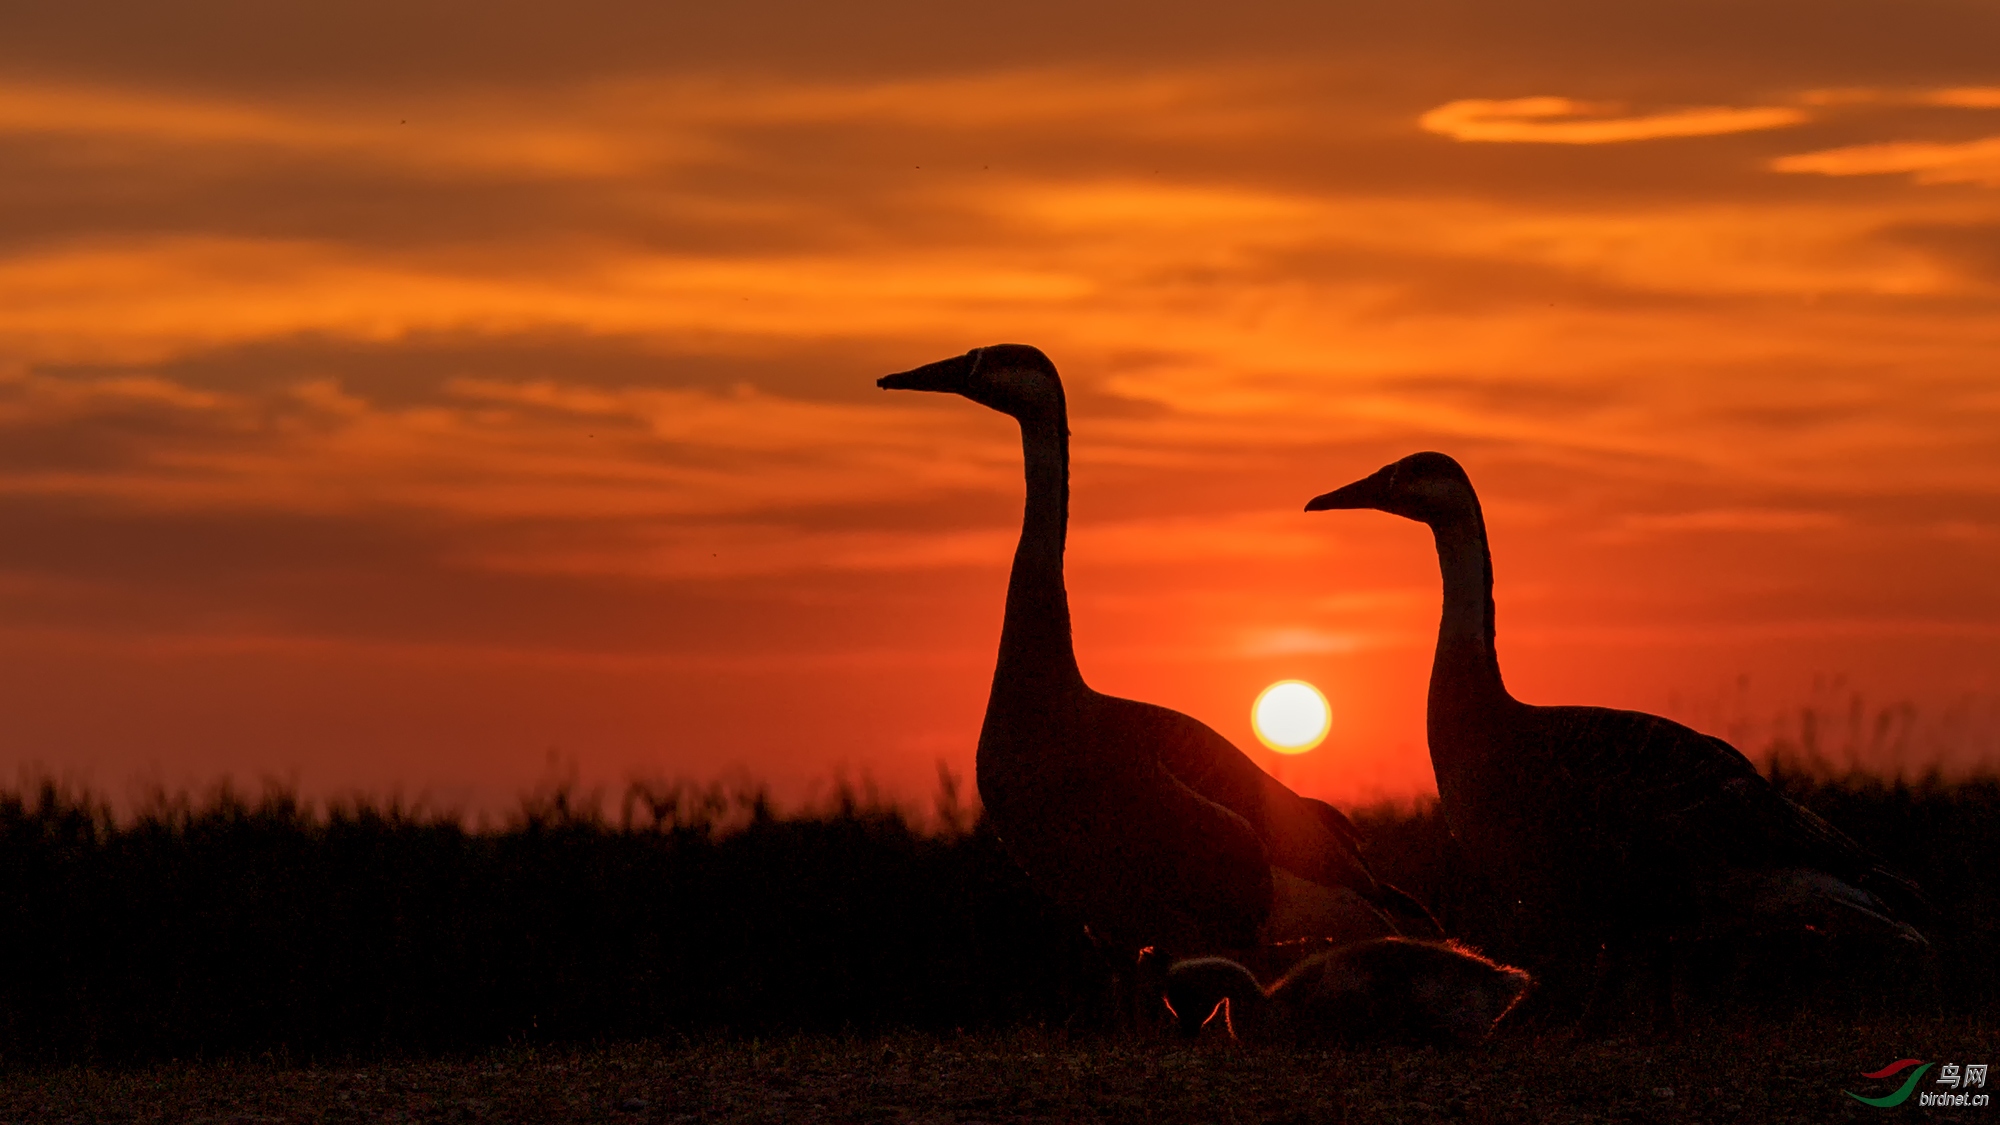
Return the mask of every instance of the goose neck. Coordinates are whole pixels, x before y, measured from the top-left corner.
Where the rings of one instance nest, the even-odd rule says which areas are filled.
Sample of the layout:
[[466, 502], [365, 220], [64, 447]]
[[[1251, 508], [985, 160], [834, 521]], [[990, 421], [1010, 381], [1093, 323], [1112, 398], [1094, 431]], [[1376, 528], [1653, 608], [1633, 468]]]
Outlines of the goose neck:
[[1443, 583], [1443, 604], [1432, 685], [1434, 698], [1442, 685], [1449, 683], [1455, 696], [1476, 698], [1507, 695], [1499, 673], [1495, 643], [1495, 615], [1491, 556], [1481, 513], [1475, 505], [1471, 510], [1432, 524]]
[[1064, 685], [1082, 686], [1076, 664], [1063, 574], [1068, 510], [1068, 432], [1064, 414], [1035, 412], [1020, 415], [1025, 470], [1026, 490], [1022, 530], [1010, 577], [995, 684], [1047, 683], [1051, 678]]

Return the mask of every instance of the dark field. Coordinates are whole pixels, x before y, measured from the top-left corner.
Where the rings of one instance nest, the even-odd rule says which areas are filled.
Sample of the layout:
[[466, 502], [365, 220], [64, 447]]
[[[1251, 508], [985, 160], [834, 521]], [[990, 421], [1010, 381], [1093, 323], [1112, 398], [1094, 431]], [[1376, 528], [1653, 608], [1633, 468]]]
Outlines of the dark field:
[[773, 1041], [668, 1038], [596, 1049], [512, 1048], [464, 1059], [285, 1069], [256, 1063], [157, 1066], [127, 1071], [75, 1069], [0, 1077], [0, 1120], [47, 1122], [762, 1122], [1183, 1122], [1390, 1123], [1397, 1122], [1590, 1123], [1698, 1122], [1813, 1123], [1904, 1119], [1995, 1120], [1995, 1109], [1870, 1108], [1843, 1095], [1843, 1088], [1876, 1095], [1892, 1084], [1857, 1077], [1904, 1054], [1965, 1061], [1993, 1055], [1994, 1021], [1907, 1019], [1885, 1026], [1829, 1026], [1813, 1023], [1694, 1028], [1679, 1042], [1573, 1044], [1565, 1037], [1506, 1036], [1478, 1051], [1295, 1052], [1059, 1036], [1033, 1030], [937, 1036], [790, 1037]]
[[[847, 797], [814, 814], [780, 818], [753, 793], [636, 787], [605, 813], [561, 789], [527, 802], [509, 824], [489, 830], [395, 808], [308, 809], [284, 794], [155, 802], [135, 818], [115, 818], [92, 799], [47, 784], [0, 800], [0, 1120], [801, 1120], [1115, 1120], [1824, 1121], [1883, 1114], [1838, 1092], [1886, 1093], [1858, 1075], [1899, 1058], [1991, 1063], [2000, 998], [2000, 784], [1815, 779], [1780, 773], [1780, 785], [1920, 880], [1936, 903], [1932, 957], [1894, 961], [1832, 945], [1688, 951], [1682, 1040], [1572, 1043], [1562, 989], [1544, 989], [1531, 1016], [1483, 1050], [1311, 1052], [1177, 1046], [1154, 1034], [1107, 1029], [1107, 966], [1074, 923], [1037, 899], [986, 834], [945, 793], [939, 833], [918, 832], [901, 813]], [[1435, 811], [1361, 813], [1375, 867], [1435, 907], [1453, 932], [1504, 960], [1535, 960], [1492, 896], [1467, 875]]]

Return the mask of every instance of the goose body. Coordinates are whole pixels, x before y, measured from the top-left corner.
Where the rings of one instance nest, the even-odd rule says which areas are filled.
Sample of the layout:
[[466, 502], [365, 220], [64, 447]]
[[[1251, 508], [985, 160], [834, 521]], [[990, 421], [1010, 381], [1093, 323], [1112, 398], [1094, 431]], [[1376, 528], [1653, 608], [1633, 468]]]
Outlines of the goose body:
[[1226, 958], [1212, 957], [1177, 962], [1168, 972], [1166, 999], [1184, 1037], [1192, 1038], [1222, 1009], [1230, 1034], [1250, 1040], [1331, 1040], [1351, 1042], [1414, 1042], [1444, 1045], [1475, 1043], [1487, 1037], [1498, 1021], [1533, 985], [1527, 972], [1494, 962], [1458, 944], [1386, 938], [1346, 945], [1302, 960], [1268, 989], [1260, 986], [1248, 968]]
[[1428, 697], [1428, 738], [1441, 804], [1451, 829], [1496, 887], [1519, 902], [1547, 939], [1569, 933], [1614, 950], [1667, 940], [1809, 925], [1830, 933], [1861, 933], [1921, 944], [1924, 938], [1898, 915], [1921, 904], [1916, 888], [1827, 822], [1778, 793], [1731, 744], [1655, 715], [1596, 707], [1527, 705], [1513, 698], [1502, 682], [1496, 652], [1490, 552], [1478, 499], [1463, 468], [1442, 453], [1418, 453], [1307, 504], [1307, 510], [1374, 508], [1426, 523], [1434, 533], [1444, 585], [1444, 604]]
[[1130, 953], [1151, 945], [1164, 955], [1233, 950], [1296, 937], [1333, 936], [1353, 940], [1398, 932], [1390, 912], [1421, 932], [1434, 925], [1419, 905], [1374, 878], [1360, 856], [1352, 826], [1334, 809], [1291, 793], [1208, 725], [1167, 708], [1101, 694], [1086, 686], [1075, 661], [1063, 575], [1067, 512], [1068, 428], [1061, 381], [1045, 355], [1026, 345], [997, 345], [881, 379], [882, 388], [954, 392], [1016, 418], [1022, 430], [1026, 483], [1023, 528], [1010, 576], [999, 653], [977, 753], [976, 780], [986, 815], [1009, 853], [1038, 887], [1087, 923], [1095, 934]]

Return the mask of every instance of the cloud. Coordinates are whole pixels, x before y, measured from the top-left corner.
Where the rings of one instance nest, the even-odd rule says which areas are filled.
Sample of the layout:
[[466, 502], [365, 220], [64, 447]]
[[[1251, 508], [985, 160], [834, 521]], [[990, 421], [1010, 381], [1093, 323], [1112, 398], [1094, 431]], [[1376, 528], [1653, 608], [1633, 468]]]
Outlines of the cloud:
[[1419, 125], [1426, 131], [1462, 141], [1512, 143], [1588, 145], [1670, 138], [1709, 136], [1795, 126], [1809, 119], [1803, 111], [1792, 107], [1699, 107], [1641, 116], [1615, 116], [1623, 107], [1614, 103], [1591, 103], [1563, 97], [1544, 96], [1512, 99], [1460, 99], [1429, 110], [1419, 118]]
[[502, 91], [348, 96], [336, 102], [297, 96], [281, 100], [202, 97], [113, 86], [0, 81], [0, 137], [86, 140], [189, 150], [254, 149], [369, 162], [401, 169], [609, 180], [696, 164], [726, 163], [736, 154], [729, 138], [744, 131], [865, 126], [881, 129], [982, 130], [1060, 127], [1067, 132], [1118, 128], [1124, 135], [1178, 141], [1245, 137], [1299, 124], [1303, 115], [1268, 96], [1277, 78], [1244, 68], [1114, 73], [1076, 68], [980, 72], [933, 78], [773, 82], [727, 76], [629, 77], [524, 93]]
[[979, 416], [924, 410], [908, 397], [866, 404], [814, 402], [738, 389], [570, 387], [551, 382], [448, 381], [441, 396], [391, 406], [354, 393], [333, 379], [306, 380], [227, 395], [153, 376], [59, 377], [31, 373], [0, 378], [0, 494], [112, 506], [129, 511], [313, 513], [323, 517], [424, 512], [461, 523], [549, 520], [585, 526], [594, 521], [724, 518], [748, 512], [868, 503], [868, 499], [1001, 489], [1018, 476], [1016, 443], [977, 426]]
[[1916, 184], [1963, 184], [2000, 188], [2000, 135], [1959, 143], [1899, 142], [1859, 145], [1780, 157], [1771, 161], [1770, 167], [1777, 172], [1834, 176], [1857, 176], [1908, 173]]
[[188, 149], [244, 148], [311, 154], [414, 168], [457, 168], [570, 177], [609, 177], [630, 173], [675, 155], [690, 156], [699, 151], [696, 138], [661, 121], [641, 138], [628, 119], [625, 129], [591, 128], [589, 114], [567, 121], [549, 106], [508, 106], [505, 99], [433, 98], [397, 106], [349, 102], [338, 107], [198, 98], [106, 87], [12, 84], [0, 84], [0, 136], [91, 139]]
[[566, 327], [601, 333], [727, 332], [759, 337], [864, 337], [912, 329], [928, 318], [934, 331], [952, 323], [952, 306], [1055, 305], [1087, 294], [1091, 282], [1070, 271], [1002, 262], [972, 263], [941, 252], [891, 250], [862, 263], [844, 255], [683, 256], [585, 244], [521, 245], [436, 255], [385, 253], [348, 245], [264, 238], [172, 238], [55, 248], [0, 259], [0, 343], [40, 359], [144, 360], [192, 347], [212, 347], [314, 330], [379, 341], [423, 331], [478, 330], [503, 334]]
[[2000, 87], [1956, 87], [1913, 89], [1886, 89], [1867, 87], [1811, 89], [1799, 98], [1805, 104], [1817, 106], [1879, 105], [1896, 106], [1926, 106], [1979, 109], [2000, 108]]
[[1965, 108], [2000, 109], [2000, 87], [1956, 87], [1932, 91], [1929, 104]]

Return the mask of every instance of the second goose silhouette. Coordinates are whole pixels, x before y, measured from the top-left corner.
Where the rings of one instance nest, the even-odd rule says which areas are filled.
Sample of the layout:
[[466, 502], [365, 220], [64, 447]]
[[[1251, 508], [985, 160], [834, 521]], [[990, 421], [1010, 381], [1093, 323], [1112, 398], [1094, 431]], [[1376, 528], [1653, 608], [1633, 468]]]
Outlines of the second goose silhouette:
[[[1594, 997], [1600, 1001], [1626, 953], [1662, 955], [1668, 938], [1799, 927], [1925, 943], [1900, 915], [1924, 908], [1915, 886], [1822, 819], [1778, 793], [1734, 746], [1655, 715], [1596, 707], [1535, 707], [1514, 699], [1503, 684], [1496, 656], [1492, 565], [1481, 508], [1465, 470], [1443, 453], [1412, 454], [1362, 480], [1310, 500], [1306, 510], [1377, 509], [1427, 524], [1434, 535], [1443, 581], [1443, 608], [1428, 698], [1428, 738], [1441, 804], [1452, 832], [1510, 900], [1520, 901], [1544, 943], [1570, 933], [1607, 951]], [[1671, 1000], [1663, 991], [1657, 1015], [1671, 1017]]]
[[1233, 950], [1299, 937], [1332, 937], [1350, 941], [1393, 934], [1402, 926], [1422, 935], [1437, 933], [1423, 907], [1375, 878], [1359, 854], [1353, 827], [1332, 807], [1300, 797], [1273, 779], [1226, 739], [1199, 721], [1169, 709], [1097, 693], [1086, 685], [1075, 661], [1063, 574], [1068, 494], [1068, 431], [1064, 391], [1055, 367], [1038, 349], [1004, 343], [879, 379], [882, 388], [956, 393], [1017, 419], [1021, 430], [1027, 483], [1023, 525], [1009, 580], [998, 658], [978, 746], [976, 778], [985, 811], [1007, 851], [1040, 888], [1128, 954], [1150, 945], [1166, 956]]

